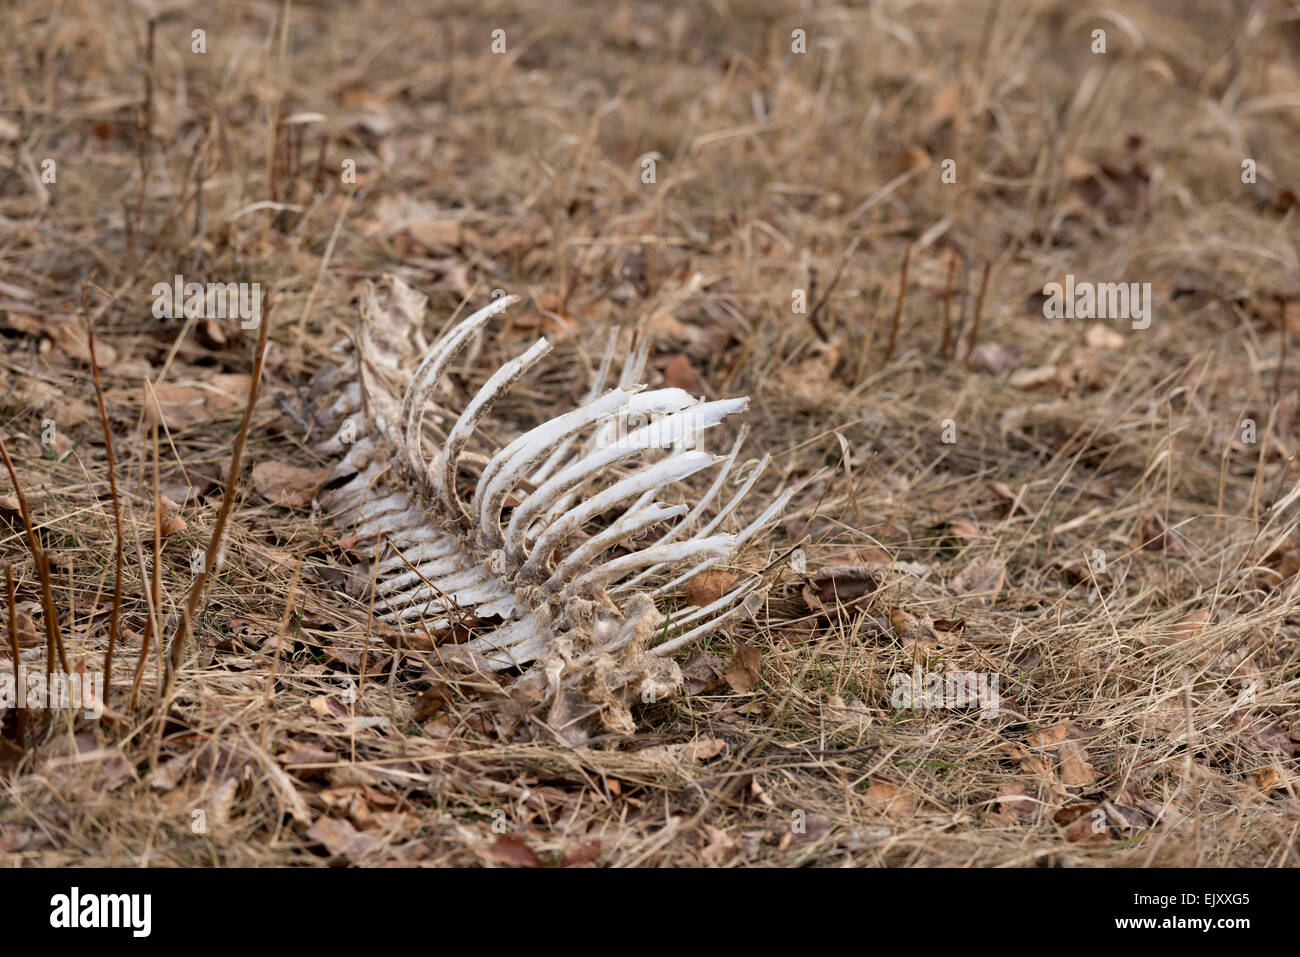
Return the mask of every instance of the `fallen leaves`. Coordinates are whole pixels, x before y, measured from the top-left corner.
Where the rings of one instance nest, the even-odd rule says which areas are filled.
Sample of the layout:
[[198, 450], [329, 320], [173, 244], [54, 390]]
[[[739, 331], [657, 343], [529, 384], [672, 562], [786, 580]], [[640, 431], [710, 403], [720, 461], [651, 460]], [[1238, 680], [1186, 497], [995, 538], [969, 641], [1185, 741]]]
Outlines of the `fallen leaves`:
[[831, 829], [831, 820], [821, 813], [813, 813], [802, 816], [791, 824], [788, 843], [783, 837], [782, 847], [789, 843], [797, 847], [801, 847], [815, 844], [827, 835]]
[[1006, 559], [989, 556], [977, 556], [952, 580], [951, 589], [955, 594], [980, 598], [983, 603], [990, 604], [996, 601], [1005, 581]]
[[153, 399], [147, 402], [147, 410], [151, 418], [161, 415], [161, 420], [169, 431], [177, 432], [245, 405], [251, 385], [251, 376], [240, 373], [214, 375], [210, 379], [160, 383], [153, 388]]
[[736, 585], [738, 579], [736, 575], [716, 570], [707, 570], [692, 577], [686, 585], [686, 600], [688, 605], [704, 607], [720, 599]]
[[254, 488], [270, 503], [281, 506], [301, 508], [309, 506], [322, 486], [330, 479], [333, 470], [328, 467], [303, 468], [275, 461], [263, 461], [253, 467], [252, 477]]
[[696, 323], [683, 321], [670, 312], [660, 312], [649, 321], [648, 331], [656, 341], [682, 350], [693, 360], [704, 362], [715, 356], [724, 349], [729, 339], [727, 333]]
[[[56, 349], [68, 357], [86, 365], [90, 365], [90, 353], [87, 333], [82, 325], [75, 321], [54, 321], [44, 330]], [[101, 370], [107, 370], [117, 363], [117, 351], [110, 345], [101, 339], [97, 339], [95, 353], [97, 361]]]
[[752, 692], [759, 684], [761, 665], [761, 657], [757, 648], [743, 644], [738, 647], [724, 676], [726, 681], [734, 692], [744, 694]]
[[1061, 782], [1066, 788], [1086, 788], [1096, 782], [1098, 776], [1097, 771], [1087, 762], [1084, 750], [1074, 741], [1063, 741], [1060, 746], [1058, 756], [1058, 770]]
[[1053, 822], [1063, 828], [1066, 840], [1072, 843], [1095, 844], [1109, 843], [1110, 837], [1107, 816], [1103, 807], [1097, 803], [1086, 802], [1063, 807], [1053, 815]]
[[834, 372], [839, 360], [839, 348], [837, 343], [819, 344], [817, 353], [793, 365], [781, 364], [777, 370], [776, 377], [796, 400], [811, 405], [820, 405], [841, 400], [847, 391], [834, 377]]
[[517, 835], [502, 835], [480, 855], [487, 861], [507, 866], [532, 868], [544, 866], [544, 862], [522, 837]]
[[[42, 634], [38, 633], [32, 613], [39, 608], [39, 604], [35, 602], [19, 602], [14, 610], [14, 617], [17, 627], [17, 642], [20, 650], [37, 646], [43, 640]], [[6, 639], [0, 647], [0, 656], [10, 657], [9, 643]], [[9, 627], [6, 620], [5, 628]]]
[[977, 371], [982, 371], [994, 376], [1000, 376], [1013, 367], [1016, 361], [1015, 356], [1012, 352], [995, 343], [980, 343], [970, 354], [967, 360], [968, 366]]
[[1086, 346], [1094, 350], [1107, 351], [1119, 351], [1125, 348], [1125, 338], [1109, 326], [1101, 323], [1093, 323], [1085, 332], [1084, 341]]
[[[1099, 774], [1088, 761], [1081, 742], [1088, 740], [1093, 733], [1065, 719], [1036, 733], [1029, 734], [1028, 744], [1039, 752], [1056, 753], [1058, 778], [1060, 785], [1066, 788], [1085, 789], [1097, 782]], [[1051, 768], [1045, 764], [1034, 764], [1032, 759], [1037, 755], [1022, 755], [1022, 768], [1040, 775]]]
[[671, 765], [681, 764], [692, 765], [706, 761], [722, 753], [727, 747], [724, 739], [707, 735], [701, 735], [688, 742], [653, 746], [637, 752], [639, 756]]
[[306, 832], [307, 837], [323, 846], [333, 856], [358, 860], [381, 845], [379, 839], [374, 835], [359, 831], [347, 820], [322, 816]]
[[1288, 534], [1263, 545], [1255, 550], [1251, 557], [1251, 562], [1255, 567], [1255, 578], [1260, 585], [1275, 590], [1293, 579], [1300, 570], [1300, 545], [1294, 535]]
[[994, 801], [996, 808], [988, 815], [996, 824], [1011, 825], [1032, 820], [1038, 807], [1039, 803], [1024, 785], [1018, 782], [1002, 784], [998, 796]]
[[702, 379], [689, 358], [684, 354], [678, 353], [664, 366], [663, 373], [665, 382], [668, 386], [681, 389], [695, 396], [704, 394], [706, 389]]
[[1300, 743], [1293, 739], [1287, 728], [1282, 724], [1262, 715], [1238, 712], [1228, 717], [1227, 723], [1230, 730], [1235, 734], [1242, 748], [1249, 752], [1263, 755], [1278, 753], [1291, 757], [1300, 756]]
[[824, 615], [833, 607], [851, 602], [875, 592], [880, 586], [880, 580], [867, 565], [840, 565], [821, 568], [811, 575], [801, 591], [808, 608]]
[[168, 497], [160, 495], [158, 503], [161, 507], [160, 537], [164, 539], [182, 532], [189, 527], [180, 514], [180, 506]]
[[701, 652], [692, 657], [681, 669], [685, 681], [687, 694], [692, 695], [706, 694], [724, 684], [727, 667], [715, 656]]
[[407, 224], [406, 233], [416, 242], [432, 252], [445, 252], [460, 245], [462, 237], [461, 221], [453, 219], [419, 219]]
[[1157, 516], [1148, 514], [1142, 517], [1139, 526], [1138, 545], [1145, 551], [1163, 551], [1172, 556], [1183, 555], [1183, 549], [1173, 534]]
[[863, 795], [864, 804], [875, 814], [897, 821], [903, 821], [914, 812], [919, 797], [915, 792], [886, 780], [873, 778]]

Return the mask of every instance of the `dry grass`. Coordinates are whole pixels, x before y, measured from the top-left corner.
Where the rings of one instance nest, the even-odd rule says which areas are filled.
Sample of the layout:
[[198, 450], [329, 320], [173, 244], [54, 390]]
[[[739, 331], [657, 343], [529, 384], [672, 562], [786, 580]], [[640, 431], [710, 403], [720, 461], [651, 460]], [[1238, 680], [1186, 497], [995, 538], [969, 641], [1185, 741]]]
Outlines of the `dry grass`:
[[[89, 296], [117, 459], [127, 562], [110, 712], [98, 723], [65, 712], [3, 716], [0, 855], [16, 864], [464, 863], [1030, 865], [1295, 865], [1300, 810], [1295, 489], [1299, 364], [1284, 342], [1300, 321], [1295, 223], [1300, 47], [1296, 9], [1283, 3], [1117, 2], [1104, 17], [1059, 0], [985, 3], [566, 5], [562, 16], [465, 2], [436, 15], [414, 2], [308, 3], [281, 4], [173, 3], [150, 30], [142, 5], [16, 1], [0, 11], [0, 423], [42, 540], [71, 667], [100, 668], [109, 641], [116, 540], [106, 454], [79, 310], [87, 276], [107, 293]], [[440, 319], [505, 287], [528, 301], [465, 375], [479, 379], [542, 330], [559, 342], [555, 359], [500, 414], [531, 417], [573, 403], [610, 327], [641, 327], [655, 338], [655, 376], [684, 354], [709, 395], [751, 394], [752, 455], [767, 451], [794, 480], [831, 466], [747, 562], [761, 564], [807, 536], [807, 577], [788, 571], [759, 621], [701, 649], [725, 667], [741, 644], [758, 648], [762, 677], [752, 693], [720, 686], [642, 709], [638, 739], [576, 750], [500, 742], [472, 690], [433, 685], [426, 654], [387, 648], [340, 586], [355, 561], [313, 511], [268, 505], [245, 478], [167, 707], [165, 654], [213, 529], [249, 383], [255, 336], [230, 322], [153, 319], [151, 286], [178, 273], [205, 281], [259, 281], [277, 300], [263, 384], [245, 459], [315, 466], [308, 381], [351, 321], [354, 282], [388, 270], [428, 293]], [[1062, 276], [1153, 284], [1152, 326], [1043, 318], [1041, 290]], [[914, 669], [998, 674], [1004, 710], [989, 721], [970, 711], [891, 707], [891, 677]], [[39, 581], [12, 498], [0, 499], [0, 559], [15, 569], [23, 659], [45, 668]], [[181, 505], [154, 561], [153, 453], [143, 380], [158, 391], [188, 386], [199, 414], [159, 433], [160, 493]], [[868, 568], [878, 589], [839, 595], [815, 573], [835, 565]], [[421, 243], [419, 221], [459, 220], [460, 234]], [[805, 290], [811, 315], [791, 312], [793, 290]], [[1258, 182], [1241, 183], [1242, 159], [1258, 162]], [[790, 53], [793, 29], [807, 31], [807, 53]], [[1089, 51], [1096, 26], [1107, 30], [1106, 54]], [[193, 29], [206, 29], [206, 54], [190, 52]], [[645, 155], [656, 158], [656, 183], [640, 179]], [[506, 30], [507, 53], [489, 51], [495, 28]], [[140, 658], [140, 698], [127, 704]]]

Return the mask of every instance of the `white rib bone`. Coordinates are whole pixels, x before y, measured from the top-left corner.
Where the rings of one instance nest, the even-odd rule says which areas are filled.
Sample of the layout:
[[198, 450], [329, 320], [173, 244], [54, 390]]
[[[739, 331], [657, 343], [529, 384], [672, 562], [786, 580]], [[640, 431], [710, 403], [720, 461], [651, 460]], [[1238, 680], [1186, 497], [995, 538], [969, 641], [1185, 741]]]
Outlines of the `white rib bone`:
[[519, 299], [515, 296], [503, 296], [461, 322], [432, 349], [413, 373], [400, 407], [399, 417], [404, 426], [404, 441], [409, 463], [418, 473], [422, 471], [420, 457], [420, 432], [427, 401], [437, 387], [450, 362], [469, 342], [472, 335], [491, 318], [505, 311], [510, 305]]
[[443, 502], [454, 517], [466, 516], [466, 512], [456, 493], [456, 477], [460, 454], [482, 415], [491, 408], [494, 402], [526, 371], [552, 349], [549, 342], [542, 337], [527, 352], [504, 365], [493, 374], [466, 407], [448, 436], [440, 456], [437, 467], [431, 470], [430, 477]]
[[499, 547], [502, 543], [499, 512], [506, 495], [523, 474], [546, 456], [553, 443], [577, 432], [593, 422], [613, 413], [625, 404], [632, 395], [622, 390], [613, 390], [587, 406], [554, 418], [524, 434], [495, 455], [481, 474], [471, 505], [478, 518], [479, 529], [489, 547]]
[[[793, 490], [788, 490], [780, 496], [753, 522], [735, 537], [737, 548], [751, 536], [774, 518], [783, 508], [793, 494]], [[669, 591], [684, 583], [697, 574], [717, 563], [718, 559], [709, 559], [683, 573], [676, 578], [654, 590], [651, 595], [659, 595]]]
[[682, 514], [687, 510], [684, 505], [669, 507], [656, 503], [637, 512], [628, 512], [602, 532], [585, 542], [562, 561], [545, 584], [547, 588], [554, 590], [560, 587], [589, 563], [620, 540], [633, 536], [644, 529]]
[[404, 569], [434, 560], [455, 552], [459, 552], [459, 548], [454, 539], [440, 534], [437, 540], [408, 549], [402, 550], [400, 554], [390, 554], [382, 558], [377, 567], [377, 577], [384, 576], [393, 570]]
[[734, 549], [735, 539], [733, 535], [723, 534], [704, 539], [657, 545], [605, 562], [579, 577], [575, 583], [575, 588], [587, 584], [604, 585], [619, 579], [632, 570], [651, 564], [673, 564], [703, 555], [716, 559], [724, 558]]
[[736, 460], [740, 449], [747, 436], [748, 427], [744, 426], [741, 430], [730, 452], [725, 458], [713, 482], [683, 521], [677, 523], [662, 536], [655, 544], [665, 544], [675, 539], [678, 534], [688, 529], [702, 514], [720, 489]]
[[616, 443], [594, 452], [563, 469], [528, 496], [527, 500], [514, 509], [506, 534], [506, 554], [516, 561], [523, 549], [525, 533], [537, 516], [552, 505], [562, 494], [609, 466], [651, 448], [661, 447], [678, 442], [685, 435], [691, 435], [712, 427], [728, 415], [743, 409], [746, 399], [699, 404], [638, 428]]
[[715, 632], [742, 613], [752, 613], [747, 599], [723, 614], [716, 617], [677, 637], [649, 650], [649, 654], [660, 657], [672, 654]]
[[[591, 403], [603, 390], [612, 364], [618, 337], [618, 330], [610, 330], [607, 347], [598, 370], [582, 406]], [[575, 438], [571, 436], [558, 445], [554, 451], [531, 478], [532, 483], [535, 487], [543, 483], [566, 458]]]
[[715, 457], [699, 451], [689, 451], [678, 454], [634, 473], [579, 505], [550, 525], [539, 537], [533, 551], [520, 571], [527, 576], [537, 576], [544, 567], [554, 549], [567, 537], [577, 530], [588, 520], [619, 503], [649, 488], [658, 488], [668, 482], [682, 479], [713, 463]]
[[[765, 455], [755, 468], [747, 480], [721, 511], [702, 528], [687, 539], [688, 541], [702, 538], [710, 534], [740, 503], [752, 488], [757, 479], [765, 469], [771, 457]], [[653, 566], [632, 579], [619, 585], [614, 591], [619, 591], [634, 587], [640, 582], [662, 570], [662, 566]]]

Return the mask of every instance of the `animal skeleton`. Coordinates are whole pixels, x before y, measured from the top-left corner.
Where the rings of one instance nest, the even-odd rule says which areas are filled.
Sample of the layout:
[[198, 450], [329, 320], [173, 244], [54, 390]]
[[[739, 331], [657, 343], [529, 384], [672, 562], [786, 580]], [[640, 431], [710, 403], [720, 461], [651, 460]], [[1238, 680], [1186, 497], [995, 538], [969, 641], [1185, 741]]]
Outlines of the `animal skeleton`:
[[[429, 348], [422, 333], [427, 298], [390, 275], [379, 290], [365, 283], [355, 338], [334, 347], [340, 362], [318, 376], [317, 390], [338, 395], [324, 423], [335, 433], [317, 449], [341, 457], [322, 503], [337, 524], [353, 522], [358, 539], [378, 538], [389, 545], [374, 569], [374, 614], [395, 627], [420, 620], [433, 632], [468, 618], [487, 630], [464, 644], [443, 646], [448, 656], [475, 669], [495, 671], [532, 664], [515, 693], [547, 711], [547, 724], [567, 741], [578, 742], [600, 732], [632, 733], [631, 700], [652, 700], [676, 690], [683, 677], [670, 656], [758, 607], [766, 581], [753, 574], [712, 603], [676, 612], [668, 621], [653, 599], [677, 593], [691, 577], [727, 558], [777, 517], [793, 493], [787, 489], [737, 532], [722, 530], [769, 463], [765, 455], [723, 505], [714, 505], [737, 464], [744, 430], [725, 457], [694, 449], [695, 436], [747, 407], [748, 398], [702, 401], [677, 388], [646, 390], [640, 384], [648, 352], [645, 342], [625, 361], [616, 387], [605, 390], [616, 348], [614, 336], [584, 403], [478, 455], [466, 449], [495, 402], [552, 349], [544, 337], [495, 371], [458, 414], [442, 406], [449, 367], [517, 297], [502, 297], [457, 324]], [[672, 484], [714, 467], [713, 482], [693, 506], [658, 502]], [[473, 493], [465, 500], [458, 483], [464, 465], [479, 469]], [[426, 418], [433, 419], [435, 441], [430, 444]]]

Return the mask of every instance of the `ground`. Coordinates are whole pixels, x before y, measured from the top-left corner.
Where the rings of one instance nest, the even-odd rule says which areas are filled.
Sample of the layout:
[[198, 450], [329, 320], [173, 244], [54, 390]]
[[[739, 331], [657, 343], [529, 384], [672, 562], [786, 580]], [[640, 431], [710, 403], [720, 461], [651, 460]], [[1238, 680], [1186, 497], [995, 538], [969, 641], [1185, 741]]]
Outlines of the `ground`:
[[[687, 3], [121, 2], [15, 0], [0, 10], [0, 425], [49, 574], [69, 668], [101, 674], [113, 619], [116, 486], [124, 531], [123, 599], [106, 714], [4, 710], [0, 751], [0, 855], [6, 863], [150, 865], [1295, 865], [1300, 827], [1298, 390], [1295, 217], [1300, 178], [1300, 20], [1288, 4], [1155, 0], [1085, 8], [1069, 2]], [[480, 711], [483, 690], [437, 683], [428, 649], [392, 649], [368, 627], [367, 605], [341, 587], [365, 558], [310, 505], [322, 467], [312, 379], [355, 320], [357, 284], [394, 273], [430, 297], [430, 334], [502, 288], [526, 300], [462, 374], [476, 382], [543, 333], [557, 344], [554, 360], [502, 409], [503, 422], [570, 409], [612, 328], [652, 337], [650, 383], [751, 398], [746, 456], [772, 455], [772, 479], [806, 483], [780, 524], [737, 561], [756, 569], [798, 547], [759, 614], [679, 658], [690, 678], [683, 694], [637, 709], [637, 735], [582, 747], [502, 741]], [[160, 315], [158, 290], [185, 281], [260, 284], [269, 347], [216, 572], [208, 578], [191, 640], [171, 644], [219, 515], [249, 393], [258, 331], [232, 319]], [[0, 479], [0, 558], [15, 574], [19, 656], [35, 672], [48, 660], [43, 591], [15, 490]], [[1094, 283], [1138, 283], [1119, 316], [1056, 306], [1049, 283]], [[110, 472], [84, 328], [92, 319], [116, 469]], [[955, 674], [973, 676], [976, 706], [959, 699]], [[180, 664], [170, 688], [160, 650], [176, 647]]]

